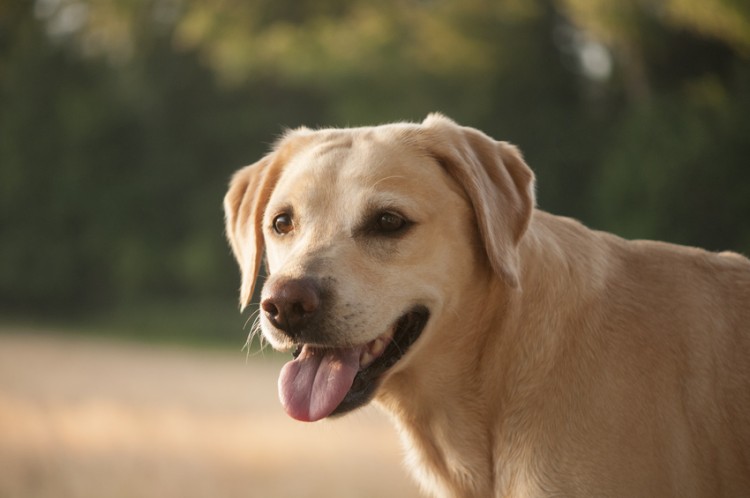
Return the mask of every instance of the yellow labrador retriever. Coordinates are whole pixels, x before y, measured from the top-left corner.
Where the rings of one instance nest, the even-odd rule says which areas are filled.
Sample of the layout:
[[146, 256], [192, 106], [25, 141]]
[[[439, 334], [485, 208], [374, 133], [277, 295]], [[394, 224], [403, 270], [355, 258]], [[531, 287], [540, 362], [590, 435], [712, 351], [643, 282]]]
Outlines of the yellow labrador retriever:
[[534, 177], [515, 147], [433, 113], [421, 124], [402, 123], [368, 128], [290, 131], [262, 160], [235, 173], [225, 200], [227, 235], [242, 272], [241, 307], [248, 306], [264, 251], [270, 276], [262, 289], [260, 307], [262, 334], [274, 348], [294, 354], [279, 376], [279, 396], [288, 415], [309, 422], [348, 412], [374, 400], [393, 416], [408, 450], [409, 462], [425, 491], [439, 497], [573, 496], [608, 497], [750, 497], [750, 261], [734, 253], [717, 254], [658, 242], [629, 241], [535, 209]]

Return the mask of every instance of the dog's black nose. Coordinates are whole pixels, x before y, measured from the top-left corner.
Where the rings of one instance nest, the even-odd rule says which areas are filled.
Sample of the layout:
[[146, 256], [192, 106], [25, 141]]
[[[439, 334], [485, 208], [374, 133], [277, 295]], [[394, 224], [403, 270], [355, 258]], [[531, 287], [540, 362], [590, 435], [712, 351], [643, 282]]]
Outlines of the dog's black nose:
[[269, 281], [263, 292], [264, 296], [261, 301], [261, 308], [273, 326], [281, 330], [294, 339], [317, 313], [320, 307], [321, 299], [321, 292], [315, 281], [309, 278], [300, 278], [298, 279], [281, 279]]

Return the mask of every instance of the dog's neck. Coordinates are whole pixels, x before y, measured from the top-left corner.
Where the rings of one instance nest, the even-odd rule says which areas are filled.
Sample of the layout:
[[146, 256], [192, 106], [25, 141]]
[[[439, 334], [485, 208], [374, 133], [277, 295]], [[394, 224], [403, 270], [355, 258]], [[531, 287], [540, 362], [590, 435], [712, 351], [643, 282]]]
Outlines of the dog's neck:
[[[406, 369], [393, 375], [382, 388], [377, 400], [394, 418], [406, 447], [412, 450], [408, 457], [420, 483], [435, 496], [447, 491], [449, 496], [493, 496], [499, 488], [513, 490], [515, 494], [534, 494], [541, 481], [527, 472], [534, 467], [528, 448], [544, 444], [535, 440], [538, 428], [528, 426], [528, 410], [535, 410], [554, 367], [567, 346], [565, 337], [542, 341], [536, 339], [540, 333], [554, 334], [556, 318], [529, 307], [523, 303], [543, 302], [545, 298], [565, 302], [554, 296], [584, 284], [577, 281], [577, 268], [597, 264], [582, 254], [572, 261], [548, 242], [555, 237], [548, 233], [539, 239], [536, 235], [546, 231], [550, 215], [541, 212], [536, 218], [528, 238], [520, 247], [522, 267], [521, 290], [509, 289], [499, 277], [483, 280], [483, 285], [461, 290], [475, 293], [476, 298], [465, 301], [474, 304], [454, 316], [443, 316], [441, 328], [431, 333], [446, 335], [446, 340], [430, 341], [435, 347], [428, 351], [420, 351], [419, 369]], [[548, 275], [568, 275], [566, 281], [550, 282]], [[536, 300], [521, 299], [522, 293], [534, 293], [540, 298]], [[572, 310], [559, 310], [561, 319]], [[571, 223], [570, 230], [578, 231], [578, 226]], [[557, 268], [539, 267], [540, 262]], [[486, 398], [488, 392], [495, 393], [491, 399]], [[476, 273], [486, 275], [486, 268]], [[538, 348], [543, 342], [547, 349]]]
[[[497, 418], [494, 400], [486, 399], [480, 393], [480, 383], [497, 382], [499, 392], [502, 379], [488, 379], [485, 371], [485, 356], [497, 348], [498, 334], [484, 332], [502, 320], [504, 306], [487, 306], [488, 300], [495, 302], [509, 302], [506, 286], [499, 278], [485, 279], [485, 285], [465, 290], [474, 293], [476, 309], [462, 309], [461, 313], [447, 314], [440, 319], [441, 329], [429, 332], [446, 336], [445, 340], [430, 341], [431, 349], [417, 352], [419, 369], [406, 369], [393, 375], [383, 386], [378, 397], [380, 404], [393, 416], [405, 446], [411, 450], [407, 458], [421, 485], [436, 497], [449, 489], [449, 496], [491, 496], [495, 470], [491, 450], [496, 444], [486, 436], [493, 433], [491, 426]], [[493, 309], [493, 316], [488, 315], [488, 309]]]

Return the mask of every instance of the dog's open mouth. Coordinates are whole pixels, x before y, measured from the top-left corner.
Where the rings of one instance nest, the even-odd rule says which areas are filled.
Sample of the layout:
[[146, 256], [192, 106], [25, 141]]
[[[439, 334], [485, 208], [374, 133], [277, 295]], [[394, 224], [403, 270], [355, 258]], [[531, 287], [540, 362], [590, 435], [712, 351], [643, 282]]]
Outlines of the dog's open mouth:
[[372, 397], [384, 373], [399, 361], [419, 337], [429, 318], [429, 311], [424, 306], [418, 306], [400, 317], [388, 331], [374, 340], [359, 346], [339, 348], [328, 348], [302, 344], [294, 354], [295, 358], [283, 367], [279, 379], [279, 396], [286, 411], [293, 418], [304, 421], [315, 421], [333, 415], [343, 414], [367, 403]]

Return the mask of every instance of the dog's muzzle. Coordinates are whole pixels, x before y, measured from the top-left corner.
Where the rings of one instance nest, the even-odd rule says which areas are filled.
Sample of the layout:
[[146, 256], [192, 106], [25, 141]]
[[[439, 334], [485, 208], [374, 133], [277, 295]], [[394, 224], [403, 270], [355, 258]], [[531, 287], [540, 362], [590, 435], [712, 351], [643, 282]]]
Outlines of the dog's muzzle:
[[296, 346], [293, 359], [282, 368], [278, 385], [280, 399], [287, 413], [293, 418], [304, 421], [314, 421], [333, 415], [343, 414], [366, 404], [371, 400], [384, 376], [407, 352], [420, 336], [430, 316], [429, 310], [423, 306], [416, 306], [399, 317], [381, 336], [364, 344], [344, 347], [321, 344], [320, 337], [313, 341], [309, 332], [311, 322], [316, 322], [324, 301], [321, 289], [313, 279], [305, 278], [273, 282], [261, 303], [261, 307], [270, 324], [287, 336]]

